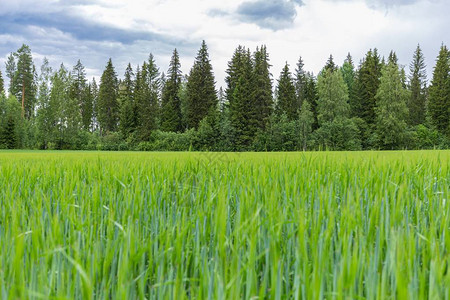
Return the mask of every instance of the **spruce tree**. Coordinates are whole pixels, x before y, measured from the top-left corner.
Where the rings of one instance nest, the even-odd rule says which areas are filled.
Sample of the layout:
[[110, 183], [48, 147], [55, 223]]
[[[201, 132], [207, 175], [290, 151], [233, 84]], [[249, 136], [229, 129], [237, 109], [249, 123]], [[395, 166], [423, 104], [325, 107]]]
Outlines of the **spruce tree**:
[[254, 93], [252, 97], [254, 101], [255, 114], [255, 126], [264, 131], [268, 122], [273, 109], [272, 81], [270, 71], [269, 55], [268, 55], [266, 46], [264, 45], [257, 49], [254, 55], [254, 65], [253, 76], [254, 88], [253, 86]]
[[311, 109], [312, 112], [314, 117], [313, 130], [316, 130], [319, 126], [317, 118], [318, 114], [317, 108], [318, 96], [317, 90], [316, 79], [312, 73], [308, 72], [306, 74], [305, 96], [305, 100], [309, 102]]
[[187, 80], [186, 91], [186, 120], [188, 128], [198, 128], [200, 121], [204, 119], [212, 110], [216, 110], [218, 102], [217, 95], [215, 88], [215, 81], [211, 63], [209, 58], [208, 49], [205, 41], [203, 41]]
[[226, 94], [229, 104], [230, 122], [235, 134], [235, 139], [234, 144], [237, 150], [247, 150], [251, 145], [258, 129], [255, 119], [256, 112], [254, 103], [253, 64], [250, 53], [251, 52], [240, 45], [235, 51], [231, 60], [228, 64], [227, 75], [225, 79], [227, 85]]
[[299, 108], [303, 106], [303, 101], [304, 101], [306, 97], [307, 87], [307, 80], [308, 80], [306, 71], [304, 69], [304, 63], [302, 58], [300, 55], [297, 65], [295, 77], [295, 85], [297, 101], [297, 105]]
[[375, 97], [380, 83], [381, 71], [381, 64], [377, 49], [369, 50], [361, 64], [357, 72], [355, 83], [355, 101], [358, 103], [354, 103], [355, 115], [363, 119], [367, 124], [371, 125], [375, 123], [375, 108], [376, 104]]
[[408, 87], [410, 91], [410, 98], [408, 99], [409, 117], [409, 124], [414, 126], [425, 123], [426, 103], [426, 84], [427, 80], [426, 75], [426, 67], [423, 54], [421, 49], [418, 44], [413, 56], [413, 60], [410, 65], [410, 70], [409, 83]]
[[169, 66], [167, 77], [162, 93], [161, 123], [161, 130], [169, 132], [178, 132], [182, 130], [182, 126], [181, 103], [179, 95], [179, 92], [181, 84], [182, 75], [180, 70], [181, 66], [178, 52], [175, 48]]
[[120, 111], [119, 103], [117, 99], [118, 95], [118, 80], [111, 59], [109, 59], [106, 67], [101, 77], [101, 81], [99, 90], [97, 111], [98, 115], [98, 119], [101, 130], [104, 133], [113, 132], [117, 131], [118, 123], [119, 119]]
[[78, 106], [80, 111], [82, 129], [89, 130], [91, 126], [92, 118], [92, 104], [91, 99], [88, 94], [88, 86], [86, 76], [85, 68], [79, 59], [72, 71], [72, 84], [70, 88], [70, 95], [72, 99], [76, 102]]
[[289, 121], [297, 119], [299, 107], [297, 107], [297, 103], [296, 99], [295, 88], [290, 70], [289, 69], [289, 65], [286, 63], [281, 73], [278, 81], [277, 92], [277, 101], [276, 110], [278, 115], [286, 114]]
[[353, 86], [354, 86], [355, 76], [355, 68], [353, 62], [352, 56], [348, 53], [343, 65], [340, 70], [341, 70], [343, 78], [347, 86], [349, 97], [349, 102], [351, 110], [351, 115], [354, 116], [353, 111], [354, 103], [356, 102], [355, 97]]
[[445, 45], [442, 45], [434, 68], [432, 81], [429, 90], [429, 99], [428, 110], [432, 123], [441, 134], [450, 134], [449, 124], [450, 125], [449, 119], [450, 113], [450, 67], [449, 65], [450, 55], [449, 51]]
[[137, 124], [137, 119], [135, 115], [135, 111], [134, 106], [135, 106], [134, 99], [134, 74], [132, 69], [131, 64], [128, 64], [124, 76], [124, 80], [120, 82], [119, 87], [120, 118], [120, 123], [119, 128], [123, 138], [127, 139], [126, 138], [136, 130]]
[[405, 134], [407, 125], [408, 109], [406, 104], [409, 94], [402, 83], [401, 74], [395, 58], [394, 54], [389, 59], [388, 64], [383, 68], [380, 85], [376, 97], [377, 104], [376, 107], [376, 132], [379, 144], [383, 149], [394, 149], [399, 148], [404, 145], [405, 139]]
[[13, 53], [10, 53], [5, 64], [6, 68], [6, 75], [9, 79], [9, 88], [8, 90], [10, 95], [14, 95], [14, 90], [13, 92], [14, 86], [14, 78], [16, 71], [16, 62]]

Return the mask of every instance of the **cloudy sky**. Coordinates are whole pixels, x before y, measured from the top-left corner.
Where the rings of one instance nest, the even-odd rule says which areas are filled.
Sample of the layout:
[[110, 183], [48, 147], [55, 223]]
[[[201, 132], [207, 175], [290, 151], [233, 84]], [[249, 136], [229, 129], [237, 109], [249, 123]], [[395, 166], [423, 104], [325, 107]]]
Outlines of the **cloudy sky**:
[[0, 69], [4, 75], [6, 58], [11, 51], [16, 51], [24, 42], [31, 47], [38, 71], [44, 57], [48, 58], [52, 66], [57, 67], [63, 62], [70, 69], [79, 58], [85, 66], [89, 77], [99, 77], [110, 56], [120, 77], [129, 61], [134, 66], [143, 62], [153, 52], [160, 70], [166, 72], [173, 48], [177, 48], [180, 53], [183, 72], [188, 73], [202, 40], [207, 40], [218, 86], [223, 85], [227, 64], [236, 46], [240, 44], [254, 49], [259, 45], [266, 44], [270, 55], [274, 79], [278, 78], [282, 66], [287, 61], [293, 70], [300, 54], [305, 62], [305, 68], [317, 74], [331, 53], [340, 65], [349, 51], [357, 63], [370, 48], [377, 47], [382, 55], [387, 55], [392, 48], [396, 51], [401, 64], [408, 65], [416, 46], [419, 42], [425, 54], [430, 75], [441, 43], [450, 46], [450, 0], [72, 0], [0, 0]]

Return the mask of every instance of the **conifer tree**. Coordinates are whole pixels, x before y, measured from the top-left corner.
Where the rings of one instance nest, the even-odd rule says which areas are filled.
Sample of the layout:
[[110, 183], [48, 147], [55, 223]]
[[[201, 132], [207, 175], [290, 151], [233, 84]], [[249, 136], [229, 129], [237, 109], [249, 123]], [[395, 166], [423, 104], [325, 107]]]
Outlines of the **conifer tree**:
[[352, 56], [348, 53], [343, 65], [340, 70], [341, 70], [343, 78], [347, 86], [349, 97], [349, 102], [351, 110], [351, 115], [354, 116], [353, 111], [354, 104], [356, 100], [355, 99], [354, 89], [353, 89], [355, 78], [355, 68], [353, 62]]
[[161, 123], [161, 130], [169, 132], [178, 132], [182, 130], [182, 126], [181, 103], [179, 95], [179, 92], [181, 84], [182, 75], [180, 70], [181, 66], [179, 56], [177, 51], [175, 48], [171, 59], [167, 76], [162, 93]]
[[363, 119], [367, 124], [372, 125], [375, 121], [375, 108], [376, 104], [375, 97], [380, 83], [381, 71], [381, 64], [377, 49], [369, 50], [359, 67], [355, 82], [355, 101], [359, 103], [354, 103], [355, 115]]
[[432, 124], [433, 124], [440, 133], [445, 134], [450, 134], [449, 124], [450, 106], [450, 65], [449, 67], [450, 54], [448, 48], [444, 45], [442, 45], [434, 68], [432, 81], [429, 90], [429, 100], [428, 109]]
[[212, 110], [216, 110], [218, 102], [217, 95], [215, 88], [215, 81], [211, 63], [209, 58], [208, 49], [205, 41], [203, 41], [187, 80], [186, 91], [186, 120], [188, 128], [198, 128], [200, 121], [204, 119]]
[[413, 126], [425, 123], [426, 103], [426, 84], [427, 80], [426, 75], [426, 67], [423, 54], [421, 49], [418, 44], [413, 56], [413, 60], [410, 65], [409, 87], [410, 93], [410, 97], [408, 101], [409, 115], [409, 124], [413, 125]]
[[124, 75], [124, 79], [119, 85], [119, 92], [120, 114], [120, 121], [119, 128], [121, 133], [124, 138], [126, 138], [136, 130], [137, 124], [137, 119], [135, 114], [134, 89], [134, 74], [132, 69], [131, 64], [128, 64]]
[[297, 119], [298, 115], [298, 110], [295, 91], [295, 88], [290, 70], [289, 69], [289, 65], [286, 63], [281, 73], [278, 81], [277, 92], [277, 105], [276, 110], [278, 115], [286, 114], [289, 121]]
[[376, 131], [379, 144], [383, 149], [395, 149], [401, 147], [405, 140], [405, 133], [407, 125], [408, 110], [406, 104], [409, 94], [402, 83], [401, 74], [395, 58], [395, 53], [391, 53], [388, 64], [383, 68], [380, 85], [376, 97], [377, 104], [376, 109]]
[[303, 106], [303, 101], [304, 101], [306, 97], [307, 87], [307, 80], [308, 80], [306, 71], [304, 69], [304, 63], [302, 58], [300, 55], [297, 65], [295, 77], [295, 85], [297, 101], [297, 105], [299, 108]]
[[96, 78], [93, 78], [91, 83], [90, 84], [90, 96], [92, 99], [93, 106], [92, 125], [92, 131], [96, 131], [99, 130], [98, 113], [98, 97], [99, 91], [97, 83], [95, 79]]
[[5, 64], [6, 66], [6, 75], [9, 79], [9, 88], [8, 90], [10, 95], [14, 95], [14, 90], [13, 92], [14, 87], [13, 82], [14, 84], [14, 78], [16, 71], [16, 62], [13, 53], [10, 53]]
[[117, 131], [118, 124], [119, 120], [120, 110], [119, 103], [117, 99], [118, 95], [118, 80], [111, 59], [109, 60], [106, 67], [101, 77], [101, 81], [99, 90], [97, 111], [98, 115], [98, 119], [101, 130], [104, 133]]
[[89, 130], [92, 120], [92, 103], [90, 98], [88, 94], [88, 88], [85, 68], [79, 59], [72, 71], [72, 84], [70, 88], [70, 95], [72, 99], [76, 102], [78, 106], [80, 111], [82, 129]]
[[254, 113], [255, 117], [255, 124], [259, 129], [264, 130], [269, 120], [272, 113], [273, 106], [272, 85], [272, 78], [271, 80], [269, 57], [266, 46], [264, 45], [257, 49], [254, 55], [254, 65], [253, 76], [254, 88], [253, 86], [254, 93], [253, 95], [255, 111]]
[[230, 118], [230, 122], [235, 134], [235, 139], [234, 143], [237, 150], [244, 150], [248, 149], [252, 143], [258, 128], [254, 120], [256, 114], [253, 97], [254, 93], [253, 86], [253, 65], [250, 52], [240, 45], [235, 51], [231, 60], [228, 64], [227, 75], [225, 79], [227, 85], [226, 94], [229, 104]]
[[36, 98], [36, 91], [37, 89], [35, 80], [36, 74], [35, 68], [33, 62], [30, 48], [25, 44], [14, 53], [15, 65], [15, 70], [10, 90], [13, 95], [15, 95], [22, 106], [22, 114], [25, 118], [30, 119], [34, 113]]
[[3, 78], [1, 70], [0, 73], [0, 95], [5, 94], [4, 84], [4, 80]]

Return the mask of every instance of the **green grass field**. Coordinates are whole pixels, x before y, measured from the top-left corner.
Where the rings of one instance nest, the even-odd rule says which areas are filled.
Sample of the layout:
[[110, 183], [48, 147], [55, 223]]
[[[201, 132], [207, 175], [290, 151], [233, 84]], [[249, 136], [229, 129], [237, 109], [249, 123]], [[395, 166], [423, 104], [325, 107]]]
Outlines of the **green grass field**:
[[450, 198], [450, 151], [306, 153], [160, 153], [46, 152], [0, 152], [0, 297], [6, 299], [184, 299], [251, 299], [450, 299]]

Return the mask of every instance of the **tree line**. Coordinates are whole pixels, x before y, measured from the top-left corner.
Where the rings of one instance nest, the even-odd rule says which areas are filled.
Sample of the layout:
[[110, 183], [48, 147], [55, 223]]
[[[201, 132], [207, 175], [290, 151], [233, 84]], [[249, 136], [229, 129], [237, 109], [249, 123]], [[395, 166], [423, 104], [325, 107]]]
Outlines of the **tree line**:
[[257, 47], [254, 52], [243, 46], [237, 47], [228, 63], [224, 88], [217, 89], [207, 45], [203, 40], [189, 74], [182, 75], [179, 53], [174, 49], [167, 73], [161, 72], [150, 53], [148, 60], [134, 68], [129, 63], [123, 77], [119, 79], [111, 59], [107, 63], [99, 83], [87, 79], [85, 68], [79, 59], [71, 70], [62, 64], [57, 70], [53, 70], [45, 58], [38, 72], [34, 64], [30, 47], [25, 44], [9, 56], [6, 63], [6, 76], [9, 80], [9, 89], [5, 92], [3, 76], [0, 71], [0, 148], [116, 150], [278, 151], [315, 150], [415, 149], [450, 148], [450, 52], [445, 45], [441, 46], [429, 86], [426, 76], [426, 67], [421, 47], [417, 46], [407, 72], [398, 62], [396, 53], [392, 51], [387, 58], [380, 56], [376, 48], [369, 50], [357, 66], [349, 53], [342, 66], [337, 65], [331, 55], [317, 76], [305, 70], [301, 56], [293, 70], [287, 62], [275, 82], [270, 71], [271, 65], [266, 46]]

